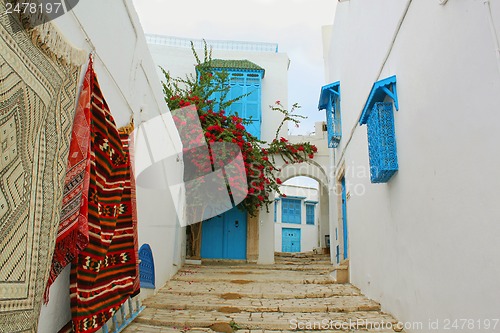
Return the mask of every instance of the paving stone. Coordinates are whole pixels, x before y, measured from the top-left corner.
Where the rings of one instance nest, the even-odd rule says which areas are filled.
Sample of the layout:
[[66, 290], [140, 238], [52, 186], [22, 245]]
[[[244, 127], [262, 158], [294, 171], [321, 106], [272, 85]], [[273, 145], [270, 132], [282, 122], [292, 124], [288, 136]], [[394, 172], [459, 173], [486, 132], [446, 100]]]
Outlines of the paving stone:
[[[389, 326], [397, 322], [393, 317], [380, 311], [380, 305], [362, 295], [359, 289], [349, 284], [337, 284], [330, 278], [331, 266], [329, 256], [310, 254], [276, 254], [276, 265], [235, 264], [228, 262], [211, 262], [206, 265], [187, 265], [155, 295], [143, 301], [146, 308], [124, 332], [129, 333], [145, 333], [214, 332], [209, 328], [216, 323], [231, 325], [239, 328], [238, 333], [319, 332], [374, 332], [385, 333], [394, 332]], [[389, 325], [379, 329], [382, 324]]]

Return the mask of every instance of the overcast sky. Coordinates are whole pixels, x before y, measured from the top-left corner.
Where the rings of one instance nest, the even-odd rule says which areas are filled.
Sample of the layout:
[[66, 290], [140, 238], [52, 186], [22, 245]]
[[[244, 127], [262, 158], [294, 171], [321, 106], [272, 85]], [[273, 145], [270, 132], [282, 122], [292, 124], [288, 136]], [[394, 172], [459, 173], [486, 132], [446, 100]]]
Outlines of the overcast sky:
[[244, 1], [230, 0], [179, 0], [175, 1], [157, 0], [133, 0], [145, 32], [164, 35], [197, 39], [212, 39], [278, 43], [280, 52], [286, 52], [291, 61], [289, 72], [289, 105], [297, 102], [303, 107], [299, 110], [309, 118], [303, 121], [299, 128], [290, 128], [293, 134], [306, 134], [313, 131], [315, 121], [324, 121], [324, 114], [317, 109], [320, 88], [324, 83], [321, 26], [332, 24], [337, 0], [248, 0]]

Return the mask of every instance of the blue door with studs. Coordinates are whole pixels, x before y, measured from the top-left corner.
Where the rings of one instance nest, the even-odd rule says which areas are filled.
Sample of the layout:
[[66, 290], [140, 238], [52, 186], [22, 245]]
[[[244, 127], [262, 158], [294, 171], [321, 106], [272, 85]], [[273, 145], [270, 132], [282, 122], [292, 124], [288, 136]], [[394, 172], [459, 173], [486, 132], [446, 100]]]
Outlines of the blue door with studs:
[[301, 246], [300, 248], [301, 236], [301, 230], [296, 228], [283, 228], [282, 231], [282, 252], [300, 252]]
[[208, 220], [203, 221], [202, 228], [201, 251], [201, 257], [207, 259], [246, 259], [247, 229], [247, 213], [235, 207], [229, 211]]

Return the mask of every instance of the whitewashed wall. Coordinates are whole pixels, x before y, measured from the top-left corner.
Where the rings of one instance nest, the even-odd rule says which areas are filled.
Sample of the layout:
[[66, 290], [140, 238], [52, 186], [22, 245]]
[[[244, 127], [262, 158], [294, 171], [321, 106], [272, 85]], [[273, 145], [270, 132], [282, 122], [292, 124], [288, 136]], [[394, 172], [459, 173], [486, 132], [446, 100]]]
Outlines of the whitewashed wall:
[[[287, 106], [288, 94], [288, 69], [290, 61], [285, 53], [263, 52], [250, 51], [246, 52], [240, 51], [228, 51], [214, 49], [212, 55], [212, 59], [239, 60], [248, 60], [256, 64], [265, 69], [265, 75], [262, 81], [262, 116], [261, 139], [265, 141], [271, 141], [275, 138], [276, 131], [280, 123], [283, 118], [281, 113], [270, 110], [269, 105], [274, 105], [275, 101], [279, 100], [283, 105]], [[148, 44], [155, 63], [171, 73], [175, 77], [184, 77], [188, 74], [194, 74], [194, 67], [196, 64], [191, 48], [187, 47], [174, 47], [163, 45]], [[286, 126], [284, 126], [281, 132], [281, 136], [287, 136]], [[203, 50], [197, 50], [198, 55], [203, 59]], [[160, 73], [162, 81], [164, 76]]]
[[[437, 1], [352, 0], [339, 3], [332, 31], [325, 34], [327, 72], [326, 83], [341, 80], [341, 101], [343, 136], [340, 146], [335, 153], [335, 166], [344, 162], [351, 196], [347, 203], [351, 281], [369, 296], [381, 302], [383, 309], [409, 325], [423, 324], [423, 331], [445, 332], [444, 321], [464, 318], [477, 320], [470, 332], [480, 331], [481, 320], [498, 318], [500, 269], [500, 223], [499, 189], [500, 183], [500, 158], [499, 154], [500, 130], [500, 74], [484, 1], [449, 1], [443, 6]], [[363, 176], [362, 171], [369, 168], [366, 128], [355, 125], [374, 82], [396, 74], [400, 109], [395, 116], [399, 171], [387, 184], [371, 184], [367, 173]], [[500, 4], [496, 1], [490, 1], [495, 31], [500, 30]], [[439, 320], [438, 330], [432, 330], [428, 327], [429, 322]], [[364, 188], [364, 193], [354, 194], [356, 184]], [[410, 327], [406, 332], [418, 332]], [[332, 205], [337, 200], [332, 196]]]
[[[57, 19], [56, 25], [76, 47], [90, 51], [95, 48], [94, 66], [104, 95], [116, 122], [119, 127], [128, 123], [133, 113], [136, 125], [168, 111], [163, 99], [160, 83], [155, 67], [145, 41], [143, 32], [131, 1], [111, 1], [86, 0], [80, 2], [73, 11]], [[183, 231], [177, 224], [172, 197], [167, 188], [155, 190], [138, 186], [137, 191], [139, 227], [139, 245], [149, 243], [152, 248], [156, 266], [156, 286], [160, 287], [175, 273], [181, 262], [181, 247]], [[69, 272], [67, 269], [51, 287], [49, 305], [43, 306], [39, 322], [39, 333], [57, 332], [70, 319], [69, 296]], [[165, 149], [173, 153], [180, 150], [180, 144], [171, 118], [166, 116], [167, 138], [163, 143]], [[182, 165], [172, 165], [168, 172], [182, 179]], [[144, 151], [136, 151], [136, 157], [139, 161], [143, 157]], [[150, 133], [151, 138], [155, 139], [155, 133]]]

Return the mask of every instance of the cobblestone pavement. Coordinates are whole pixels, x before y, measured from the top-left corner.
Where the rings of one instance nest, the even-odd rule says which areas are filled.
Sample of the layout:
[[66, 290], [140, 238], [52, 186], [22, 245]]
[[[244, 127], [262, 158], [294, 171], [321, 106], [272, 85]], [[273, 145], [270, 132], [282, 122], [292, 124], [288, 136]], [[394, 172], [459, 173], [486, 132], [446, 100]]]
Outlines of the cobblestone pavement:
[[330, 278], [331, 266], [328, 256], [308, 254], [276, 254], [276, 265], [264, 266], [248, 264], [232, 264], [217, 262], [202, 266], [186, 265], [157, 294], [142, 302], [147, 307], [123, 333], [218, 332], [230, 332], [237, 329], [239, 333], [261, 333], [301, 331], [346, 332], [372, 332], [387, 333], [397, 331], [397, 320], [390, 315], [381, 312], [379, 304], [363, 296], [357, 288], [349, 284], [337, 284]]

